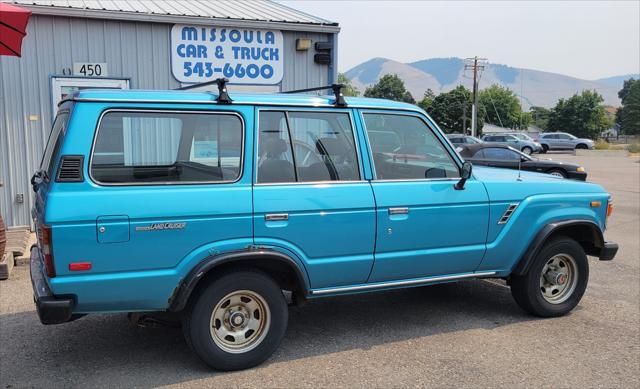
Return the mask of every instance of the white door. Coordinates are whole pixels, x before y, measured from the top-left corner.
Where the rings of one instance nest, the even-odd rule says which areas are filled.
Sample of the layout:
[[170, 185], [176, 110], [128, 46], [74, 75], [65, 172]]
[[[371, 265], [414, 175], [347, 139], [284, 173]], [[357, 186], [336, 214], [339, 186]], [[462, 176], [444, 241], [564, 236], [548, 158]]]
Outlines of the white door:
[[59, 102], [65, 99], [70, 95], [79, 90], [95, 88], [106, 89], [129, 89], [129, 80], [125, 79], [86, 77], [52, 77], [52, 101], [53, 107], [52, 111], [54, 118], [56, 114]]

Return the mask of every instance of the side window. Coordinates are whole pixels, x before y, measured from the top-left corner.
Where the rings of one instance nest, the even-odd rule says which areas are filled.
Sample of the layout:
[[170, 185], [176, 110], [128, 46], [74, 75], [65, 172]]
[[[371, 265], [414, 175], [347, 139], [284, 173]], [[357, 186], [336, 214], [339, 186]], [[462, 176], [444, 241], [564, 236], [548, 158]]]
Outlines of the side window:
[[[452, 157], [426, 123], [419, 118], [414, 116], [395, 114], [372, 114], [368, 113], [363, 116], [372, 151], [377, 179], [409, 179], [452, 178], [459, 177], [459, 169]], [[389, 139], [394, 139], [394, 143], [390, 144]], [[378, 136], [385, 133], [384, 137]]]
[[485, 148], [484, 151], [484, 158], [488, 159], [497, 160], [519, 160], [519, 155], [511, 150], [504, 148]]
[[485, 158], [484, 153], [484, 149], [479, 149], [473, 156], [472, 158], [477, 159], [483, 159]]
[[[360, 178], [353, 131], [348, 113], [302, 112], [282, 112], [264, 111], [260, 113], [258, 157], [258, 183], [278, 182], [352, 181]], [[277, 150], [272, 150], [274, 134], [278, 144]]]
[[557, 134], [556, 137], [561, 140], [568, 140], [572, 139], [571, 137], [566, 134]]
[[130, 112], [113, 111], [104, 114], [100, 123], [91, 159], [91, 175], [98, 183], [117, 184], [224, 182], [233, 181], [239, 178], [242, 156], [242, 147], [243, 131], [241, 119], [237, 115], [204, 113]]
[[46, 171], [49, 177], [52, 177], [52, 171], [54, 167], [54, 162], [61, 146], [69, 117], [69, 112], [60, 112], [55, 118], [49, 138], [40, 165], [40, 169]]

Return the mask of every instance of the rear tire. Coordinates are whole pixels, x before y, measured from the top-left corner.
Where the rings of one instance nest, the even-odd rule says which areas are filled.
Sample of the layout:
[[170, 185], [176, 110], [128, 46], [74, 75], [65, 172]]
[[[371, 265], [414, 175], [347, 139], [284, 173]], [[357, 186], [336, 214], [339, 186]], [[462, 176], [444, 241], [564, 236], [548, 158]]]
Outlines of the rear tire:
[[251, 270], [243, 270], [226, 273], [215, 279], [201, 292], [185, 316], [183, 327], [186, 341], [199, 357], [210, 366], [218, 370], [238, 370], [253, 367], [268, 359], [278, 347], [285, 333], [288, 319], [288, 308], [280, 287], [272, 278], [262, 272]]
[[560, 235], [546, 243], [531, 264], [527, 272], [523, 275], [512, 275], [510, 282], [512, 295], [519, 306], [531, 314], [541, 317], [552, 317], [563, 316], [577, 306], [585, 292], [588, 283], [589, 269], [587, 257], [582, 247], [574, 240]]

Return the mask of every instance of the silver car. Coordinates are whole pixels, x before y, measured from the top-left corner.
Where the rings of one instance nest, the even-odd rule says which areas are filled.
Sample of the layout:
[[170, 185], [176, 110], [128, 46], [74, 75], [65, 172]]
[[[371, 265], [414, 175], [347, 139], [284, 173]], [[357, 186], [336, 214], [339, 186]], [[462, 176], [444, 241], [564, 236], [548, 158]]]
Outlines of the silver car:
[[594, 149], [594, 143], [592, 140], [584, 138], [578, 138], [568, 133], [560, 132], [551, 132], [549, 133], [542, 133], [539, 137], [539, 142], [543, 148], [543, 152], [550, 150], [563, 150], [586, 149]]
[[487, 134], [482, 137], [483, 142], [488, 142], [497, 143], [505, 145], [510, 146], [524, 153], [529, 155], [536, 152], [542, 152], [543, 150], [541, 145], [532, 140], [521, 139], [513, 134]]

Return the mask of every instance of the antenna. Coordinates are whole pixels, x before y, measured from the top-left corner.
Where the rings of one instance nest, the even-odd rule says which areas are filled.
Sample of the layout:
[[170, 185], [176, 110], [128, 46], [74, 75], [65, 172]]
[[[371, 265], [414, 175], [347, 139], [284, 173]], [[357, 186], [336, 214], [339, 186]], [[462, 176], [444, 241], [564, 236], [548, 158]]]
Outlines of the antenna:
[[521, 181], [523, 180], [521, 176], [521, 171], [522, 157], [519, 157], [518, 170], [518, 174], [517, 181]]

